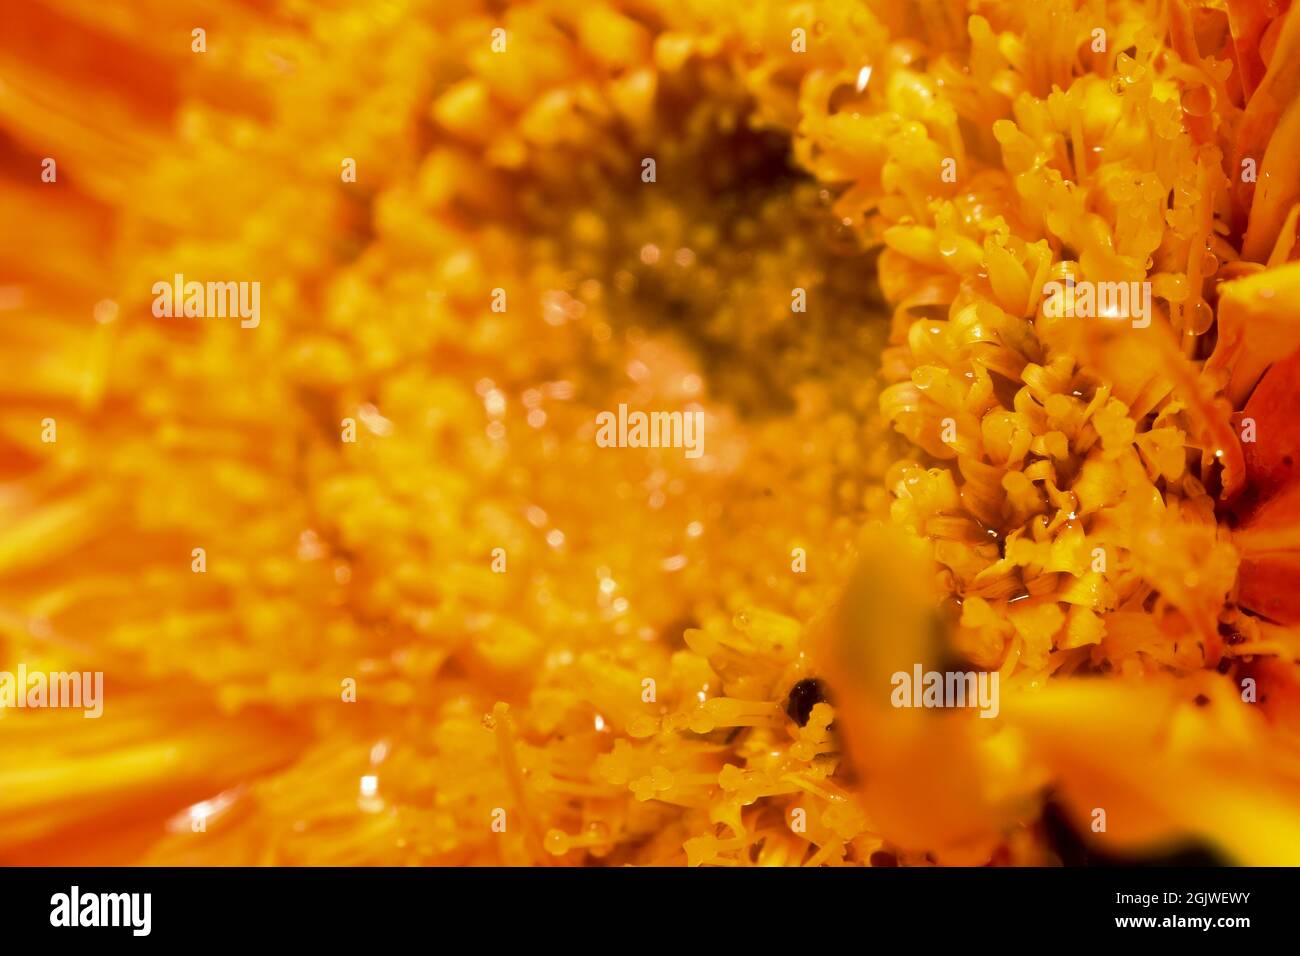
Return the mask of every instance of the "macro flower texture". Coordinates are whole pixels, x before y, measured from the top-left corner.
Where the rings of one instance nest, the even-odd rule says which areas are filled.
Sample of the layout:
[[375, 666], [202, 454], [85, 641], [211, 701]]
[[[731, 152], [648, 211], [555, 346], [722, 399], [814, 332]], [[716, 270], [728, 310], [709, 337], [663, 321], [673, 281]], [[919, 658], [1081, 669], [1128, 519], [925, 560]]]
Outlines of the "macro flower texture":
[[192, 866], [1048, 866], [1181, 858], [1244, 865], [1300, 864], [1300, 9], [1286, 0], [373, 0], [138, 0], [18, 0], [0, 22], [0, 864]]

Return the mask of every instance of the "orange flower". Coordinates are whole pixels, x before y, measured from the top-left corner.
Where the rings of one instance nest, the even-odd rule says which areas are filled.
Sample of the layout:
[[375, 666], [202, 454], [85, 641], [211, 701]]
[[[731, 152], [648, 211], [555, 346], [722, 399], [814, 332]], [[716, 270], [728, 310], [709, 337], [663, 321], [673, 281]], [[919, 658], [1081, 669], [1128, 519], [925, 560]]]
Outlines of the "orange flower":
[[[1300, 857], [1292, 430], [1297, 202], [1291, 170], [1299, 15], [1229, 3], [903, 2], [472, 2], [137, 4], [124, 13], [87, 0], [42, 0], [13, 13], [0, 40], [0, 193], [11, 227], [1, 239], [0, 672], [104, 673], [104, 712], [0, 706], [0, 862], [226, 864], [798, 865], [1056, 862], [1047, 814], [1059, 808], [1098, 851], [1132, 853], [1194, 837], [1236, 861], [1292, 863]], [[914, 672], [978, 676], [1000, 696], [980, 715], [892, 705], [891, 681]], [[597, 443], [598, 417], [625, 407], [703, 422], [702, 454], [646, 442]], [[159, 309], [156, 286], [182, 293]]]

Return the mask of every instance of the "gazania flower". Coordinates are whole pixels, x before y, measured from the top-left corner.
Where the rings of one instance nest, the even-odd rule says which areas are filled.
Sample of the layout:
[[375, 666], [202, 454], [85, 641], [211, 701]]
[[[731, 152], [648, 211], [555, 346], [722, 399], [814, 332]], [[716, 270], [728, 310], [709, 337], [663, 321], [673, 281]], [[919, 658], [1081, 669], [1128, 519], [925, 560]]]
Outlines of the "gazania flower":
[[[95, 2], [49, 0], [23, 7], [0, 39], [0, 187], [12, 227], [1, 241], [5, 401], [0, 407], [0, 671], [103, 672], [103, 716], [52, 707], [0, 707], [0, 861], [240, 864], [794, 865], [1073, 862], [1063, 831], [1096, 855], [1148, 854], [1192, 839], [1225, 859], [1252, 863], [1300, 860], [1297, 661], [1294, 357], [1300, 343], [1295, 147], [1300, 19], [1283, 4], [706, 2], [258, 3], [215, 9], [158, 1], [109, 15]], [[998, 694], [985, 713], [896, 705], [890, 682], [913, 669], [967, 673]], [[596, 421], [623, 406], [702, 421], [699, 456], [644, 440], [600, 448]]]

